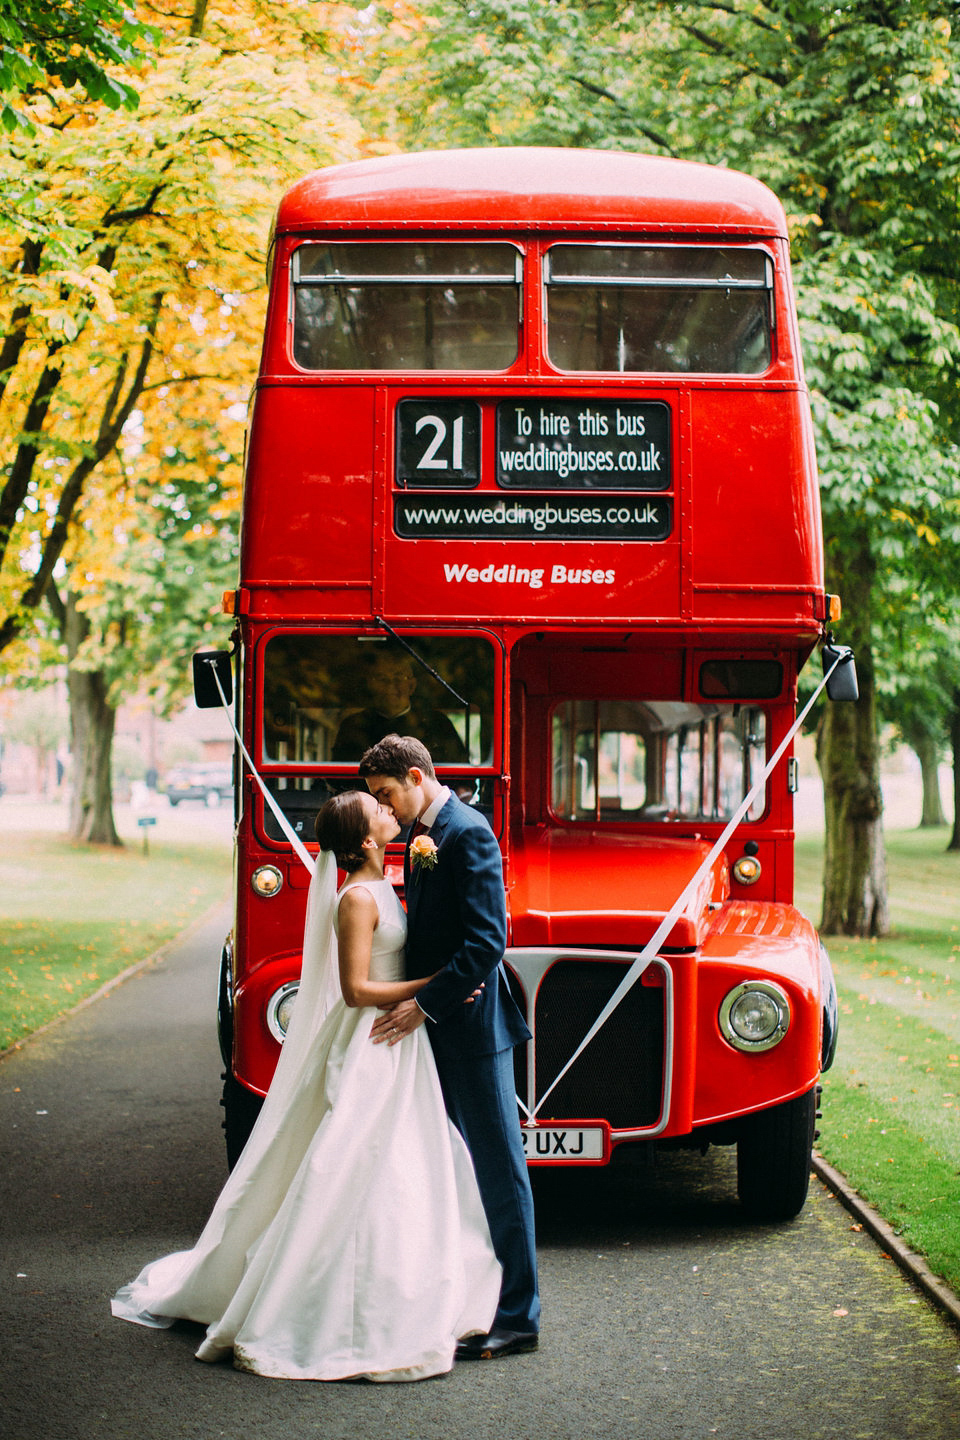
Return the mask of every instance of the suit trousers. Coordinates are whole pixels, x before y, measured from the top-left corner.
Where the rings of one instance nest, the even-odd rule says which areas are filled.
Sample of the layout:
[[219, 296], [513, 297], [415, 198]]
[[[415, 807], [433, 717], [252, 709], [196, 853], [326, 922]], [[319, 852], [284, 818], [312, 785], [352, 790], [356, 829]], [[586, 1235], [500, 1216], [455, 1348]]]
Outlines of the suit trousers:
[[434, 1053], [448, 1114], [463, 1136], [472, 1157], [495, 1252], [503, 1268], [501, 1295], [494, 1325], [523, 1333], [538, 1332], [541, 1310], [538, 1288], [533, 1199], [518, 1120], [512, 1049], [476, 1057], [445, 1053], [438, 1046]]

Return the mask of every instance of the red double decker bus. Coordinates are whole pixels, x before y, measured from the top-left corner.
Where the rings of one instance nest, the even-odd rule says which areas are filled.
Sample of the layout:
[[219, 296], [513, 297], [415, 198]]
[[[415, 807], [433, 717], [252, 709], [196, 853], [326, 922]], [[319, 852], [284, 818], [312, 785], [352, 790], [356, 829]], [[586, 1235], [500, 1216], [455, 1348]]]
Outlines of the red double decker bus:
[[[235, 616], [236, 722], [245, 748], [238, 794], [236, 920], [224, 953], [220, 995], [228, 1147], [236, 1154], [272, 1074], [297, 986], [308, 876], [290, 834], [311, 846], [315, 813], [330, 792], [354, 786], [361, 751], [389, 731], [418, 735], [432, 752], [442, 779], [486, 815], [502, 847], [509, 919], [508, 978], [534, 1035], [515, 1067], [530, 1164], [605, 1164], [626, 1146], [737, 1144], [740, 1198], [757, 1215], [790, 1216], [806, 1198], [819, 1074], [832, 1060], [837, 1013], [830, 967], [813, 926], [793, 907], [792, 745], [798, 673], [828, 627], [814, 450], [781, 205], [760, 182], [727, 170], [635, 154], [493, 148], [389, 157], [319, 170], [288, 190], [275, 216], [264, 349], [249, 428], [239, 585], [228, 601]], [[398, 844], [387, 870], [402, 891], [402, 849]]]

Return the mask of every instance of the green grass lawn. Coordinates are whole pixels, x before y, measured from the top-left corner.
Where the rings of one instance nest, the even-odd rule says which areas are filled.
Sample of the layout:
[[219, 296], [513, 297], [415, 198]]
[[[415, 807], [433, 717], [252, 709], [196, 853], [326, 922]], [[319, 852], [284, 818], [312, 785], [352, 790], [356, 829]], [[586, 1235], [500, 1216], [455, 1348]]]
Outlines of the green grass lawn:
[[[825, 939], [836, 974], [840, 1006], [840, 1036], [836, 1061], [825, 1077], [819, 1151], [953, 1289], [960, 1292], [960, 853], [946, 853], [947, 829], [890, 831], [886, 836], [892, 933], [883, 939], [867, 941], [832, 936]], [[815, 923], [819, 920], [822, 849], [819, 839], [804, 837], [797, 841], [796, 901]]]
[[138, 845], [117, 849], [75, 847], [60, 835], [20, 830], [0, 863], [0, 1052], [84, 999], [110, 979], [172, 938], [216, 900], [228, 897], [232, 865], [229, 843], [152, 844], [147, 856]]

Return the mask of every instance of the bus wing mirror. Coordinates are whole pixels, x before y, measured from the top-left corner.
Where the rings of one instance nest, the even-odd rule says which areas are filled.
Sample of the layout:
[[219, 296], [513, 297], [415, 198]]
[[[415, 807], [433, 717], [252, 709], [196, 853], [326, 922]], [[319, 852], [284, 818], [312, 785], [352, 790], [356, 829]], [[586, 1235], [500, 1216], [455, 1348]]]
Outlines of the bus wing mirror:
[[854, 656], [851, 647], [828, 643], [822, 649], [822, 664], [825, 675], [835, 665], [826, 683], [827, 696], [834, 701], [856, 701], [860, 698]]
[[192, 657], [195, 702], [198, 708], [215, 708], [223, 704], [214, 676], [218, 677], [227, 705], [232, 702], [233, 694], [231, 652], [227, 651], [218, 652], [199, 652]]

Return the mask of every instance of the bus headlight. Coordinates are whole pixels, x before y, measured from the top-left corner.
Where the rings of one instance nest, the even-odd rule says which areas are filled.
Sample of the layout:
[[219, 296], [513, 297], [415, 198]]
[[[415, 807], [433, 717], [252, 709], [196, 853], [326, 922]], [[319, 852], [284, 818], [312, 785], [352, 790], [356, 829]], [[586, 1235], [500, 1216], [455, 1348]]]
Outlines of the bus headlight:
[[266, 1010], [266, 1021], [269, 1031], [278, 1042], [282, 1044], [285, 1038], [299, 988], [299, 981], [292, 981], [285, 984], [275, 991], [268, 1002]]
[[283, 877], [281, 872], [275, 865], [267, 864], [258, 867], [251, 876], [251, 886], [260, 897], [271, 898], [279, 892], [283, 884]]
[[789, 1001], [784, 991], [770, 981], [746, 981], [727, 994], [720, 1008], [719, 1021], [721, 1032], [726, 1040], [736, 1049], [752, 1053], [766, 1051], [777, 1045], [785, 1036], [789, 1027], [791, 1015]]

